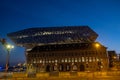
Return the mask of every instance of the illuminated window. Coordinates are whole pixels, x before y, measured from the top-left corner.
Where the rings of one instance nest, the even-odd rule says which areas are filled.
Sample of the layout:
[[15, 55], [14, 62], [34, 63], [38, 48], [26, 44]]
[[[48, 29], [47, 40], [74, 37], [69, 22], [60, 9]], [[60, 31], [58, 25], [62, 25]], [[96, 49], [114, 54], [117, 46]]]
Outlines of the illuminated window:
[[72, 58], [72, 62], [74, 62], [74, 58]]
[[75, 58], [75, 62], [78, 62], [77, 58]]
[[49, 60], [49, 63], [51, 63], [51, 60]]
[[43, 63], [45, 63], [45, 60], [43, 60]]
[[54, 66], [54, 70], [56, 71], [57, 70], [57, 66]]
[[86, 62], [88, 62], [88, 57], [86, 57]]
[[73, 70], [77, 70], [77, 66], [75, 64], [73, 67]]
[[44, 32], [41, 34], [46, 35], [50, 35], [54, 33], [50, 32]]
[[68, 64], [66, 67], [67, 71], [70, 70], [70, 66]]
[[46, 60], [46, 63], [48, 63], [48, 60]]
[[93, 62], [95, 62], [95, 57], [93, 57]]
[[96, 57], [97, 61], [99, 61], [98, 57], [97, 59]]
[[42, 63], [42, 60], [40, 60], [40, 63]]
[[92, 60], [90, 56], [89, 58], [89, 62], [92, 62]]
[[58, 61], [59, 60], [55, 60], [56, 64]]
[[54, 60], [52, 60], [52, 63], [54, 63]]
[[83, 56], [82, 58], [82, 62], [85, 62], [85, 60]]
[[36, 61], [33, 61], [33, 63], [36, 63]]
[[67, 62], [67, 58], [65, 58], [65, 62]]
[[68, 62], [71, 62], [71, 59], [69, 57]]
[[23, 35], [21, 36], [17, 37], [19, 38], [24, 38], [29, 36], [27, 35]]
[[[71, 31], [54, 31], [56, 32], [50, 31], [52, 32], [38, 32], [31, 36], [37, 36], [42, 35], [46, 35], [59, 34], [63, 34], [70, 33], [71, 34], [75, 32]], [[28, 35], [23, 35], [26, 37]], [[19, 38], [22, 38], [23, 36], [22, 37], [20, 36]]]
[[102, 68], [103, 68], [103, 66], [99, 66]]
[[60, 65], [59, 68], [60, 71], [64, 70], [63, 69], [63, 65]]
[[62, 59], [61, 62], [64, 62], [64, 59]]
[[39, 59], [37, 59], [37, 63], [39, 63]]
[[81, 62], [81, 58], [79, 58], [79, 62]]

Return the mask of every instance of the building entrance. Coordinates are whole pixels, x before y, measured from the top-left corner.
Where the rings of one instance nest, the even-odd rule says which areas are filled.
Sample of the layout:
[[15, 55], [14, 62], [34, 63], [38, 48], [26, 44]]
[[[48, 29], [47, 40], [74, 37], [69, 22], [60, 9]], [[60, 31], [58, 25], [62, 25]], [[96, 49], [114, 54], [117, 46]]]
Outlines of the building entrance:
[[50, 72], [51, 70], [51, 69], [50, 65], [47, 65], [46, 68], [46, 72]]
[[80, 66], [80, 71], [85, 71], [85, 67], [82, 63]]

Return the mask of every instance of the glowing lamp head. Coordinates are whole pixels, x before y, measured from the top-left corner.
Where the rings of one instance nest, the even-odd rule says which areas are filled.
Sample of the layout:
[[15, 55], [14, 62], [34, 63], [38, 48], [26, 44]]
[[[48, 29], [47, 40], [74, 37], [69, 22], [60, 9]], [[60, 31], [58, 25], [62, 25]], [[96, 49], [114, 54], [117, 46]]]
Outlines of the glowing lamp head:
[[12, 46], [11, 44], [11, 48], [14, 48], [13, 44]]
[[100, 45], [99, 43], [95, 43], [95, 47], [97, 48], [101, 46]]
[[9, 44], [7, 44], [6, 47], [7, 49], [11, 49], [15, 47], [14, 46]]
[[6, 45], [6, 48], [9, 49], [11, 48], [11, 45], [7, 44], [9, 45]]

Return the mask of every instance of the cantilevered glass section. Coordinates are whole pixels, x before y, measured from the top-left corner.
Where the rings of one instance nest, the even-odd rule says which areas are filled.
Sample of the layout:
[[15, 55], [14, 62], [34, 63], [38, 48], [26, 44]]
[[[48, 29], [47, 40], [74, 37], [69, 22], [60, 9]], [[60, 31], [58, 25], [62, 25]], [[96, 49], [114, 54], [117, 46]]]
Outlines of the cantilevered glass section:
[[32, 28], [26, 29], [11, 33], [8, 34], [8, 38], [9, 37], [18, 45], [33, 44], [57, 44], [72, 43], [70, 42], [75, 43], [76, 43], [80, 42], [78, 43], [94, 42], [96, 39], [98, 35], [91, 29], [87, 26], [66, 26], [62, 27], [48, 27]]

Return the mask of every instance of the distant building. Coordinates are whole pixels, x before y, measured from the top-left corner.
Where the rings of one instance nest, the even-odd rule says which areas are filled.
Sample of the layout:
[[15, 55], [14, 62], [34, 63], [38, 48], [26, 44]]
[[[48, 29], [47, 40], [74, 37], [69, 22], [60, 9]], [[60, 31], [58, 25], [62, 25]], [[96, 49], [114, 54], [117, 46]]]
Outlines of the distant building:
[[109, 66], [110, 68], [115, 67], [115, 63], [117, 60], [117, 55], [115, 51], [108, 51], [109, 64]]
[[98, 35], [91, 29], [87, 26], [67, 26], [63, 27], [55, 27], [37, 28], [31, 28], [15, 32], [11, 33], [8, 34], [8, 35], [18, 46], [22, 46], [26, 48], [26, 53], [27, 65], [27, 69], [30, 73], [30, 71], [41, 72], [63, 71], [104, 71], [108, 69], [108, 59], [106, 47], [95, 41]]

